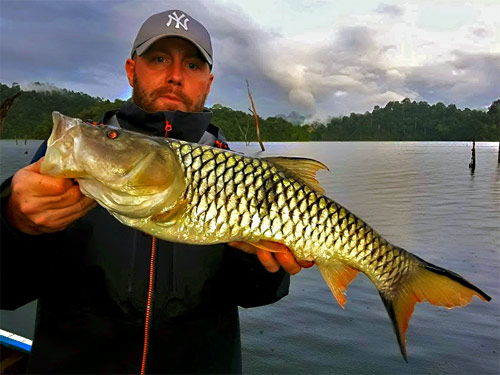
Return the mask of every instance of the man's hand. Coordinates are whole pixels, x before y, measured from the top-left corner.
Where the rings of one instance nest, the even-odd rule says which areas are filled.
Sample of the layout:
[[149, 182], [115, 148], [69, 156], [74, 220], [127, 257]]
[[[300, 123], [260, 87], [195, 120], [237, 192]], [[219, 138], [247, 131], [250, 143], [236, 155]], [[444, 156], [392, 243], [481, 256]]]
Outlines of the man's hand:
[[281, 266], [285, 271], [292, 275], [296, 274], [301, 271], [302, 268], [308, 268], [313, 266], [315, 262], [309, 261], [301, 261], [296, 259], [291, 252], [286, 253], [280, 252], [276, 252], [274, 253], [260, 249], [245, 242], [228, 242], [229, 245], [250, 254], [256, 254], [263, 266], [270, 272], [277, 272]]
[[58, 178], [40, 174], [40, 169], [43, 158], [38, 161], [16, 172], [11, 182], [12, 192], [6, 206], [6, 218], [10, 225], [22, 232], [32, 235], [55, 232], [65, 229], [70, 224], [83, 216], [97, 205], [94, 200], [84, 196], [81, 192], [78, 185], [71, 179]]

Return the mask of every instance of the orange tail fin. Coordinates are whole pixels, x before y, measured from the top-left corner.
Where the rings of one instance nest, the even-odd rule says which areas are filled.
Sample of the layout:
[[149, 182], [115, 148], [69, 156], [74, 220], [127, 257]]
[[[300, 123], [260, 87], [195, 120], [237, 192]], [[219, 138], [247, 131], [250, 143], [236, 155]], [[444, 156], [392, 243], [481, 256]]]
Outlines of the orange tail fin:
[[405, 334], [416, 303], [426, 301], [434, 305], [443, 306], [450, 308], [464, 306], [470, 303], [474, 295], [485, 301], [490, 301], [491, 299], [488, 295], [457, 274], [429, 263], [417, 257], [417, 261], [420, 263], [417, 270], [395, 291], [389, 293], [379, 292], [391, 319], [403, 357], [407, 362], [407, 356], [405, 344]]

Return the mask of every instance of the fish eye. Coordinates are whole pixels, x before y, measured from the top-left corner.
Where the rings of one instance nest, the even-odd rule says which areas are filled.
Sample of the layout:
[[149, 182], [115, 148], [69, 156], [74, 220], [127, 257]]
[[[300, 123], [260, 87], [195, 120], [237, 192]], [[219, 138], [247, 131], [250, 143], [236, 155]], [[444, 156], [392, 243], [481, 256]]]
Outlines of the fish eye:
[[119, 132], [115, 130], [109, 130], [108, 132], [107, 130], [106, 136], [110, 139], [114, 139], [118, 138], [119, 134]]

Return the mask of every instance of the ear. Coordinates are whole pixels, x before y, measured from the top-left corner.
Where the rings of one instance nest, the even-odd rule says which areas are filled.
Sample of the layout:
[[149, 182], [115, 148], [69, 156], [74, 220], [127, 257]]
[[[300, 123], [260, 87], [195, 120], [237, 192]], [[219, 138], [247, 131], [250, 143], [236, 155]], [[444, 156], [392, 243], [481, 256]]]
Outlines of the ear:
[[209, 79], [207, 86], [206, 94], [207, 96], [210, 92], [211, 86], [213, 82], [214, 76], [211, 72], [210, 74]]
[[129, 83], [130, 86], [133, 87], [134, 76], [135, 68], [135, 60], [129, 58], [126, 62], [125, 67], [126, 72]]

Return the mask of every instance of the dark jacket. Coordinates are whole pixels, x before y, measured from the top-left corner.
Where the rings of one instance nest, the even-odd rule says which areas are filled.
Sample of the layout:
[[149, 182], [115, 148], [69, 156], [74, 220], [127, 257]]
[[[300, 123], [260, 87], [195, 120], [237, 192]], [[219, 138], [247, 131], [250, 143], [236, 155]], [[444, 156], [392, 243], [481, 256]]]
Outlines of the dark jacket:
[[[98, 207], [63, 231], [55, 234], [35, 236], [24, 235], [9, 227], [2, 216], [1, 241], [1, 308], [13, 309], [38, 298], [38, 312], [29, 369], [32, 373], [139, 373], [144, 343], [145, 306], [147, 297], [152, 241], [150, 236], [121, 224], [102, 208]], [[281, 270], [274, 274], [267, 272], [255, 257], [225, 245], [199, 246], [157, 241], [154, 294], [147, 368], [147, 373], [241, 373], [241, 354], [237, 306], [252, 307], [275, 302], [288, 293], [289, 276]], [[220, 131], [210, 123], [211, 112], [193, 113], [172, 112], [146, 113], [128, 101], [123, 107], [104, 116], [104, 123], [117, 122], [123, 128], [160, 136], [164, 135], [166, 123], [170, 124], [169, 136], [195, 142], [201, 139], [224, 147], [224, 138]], [[9, 179], [2, 185], [2, 204], [6, 201], [10, 184]]]

